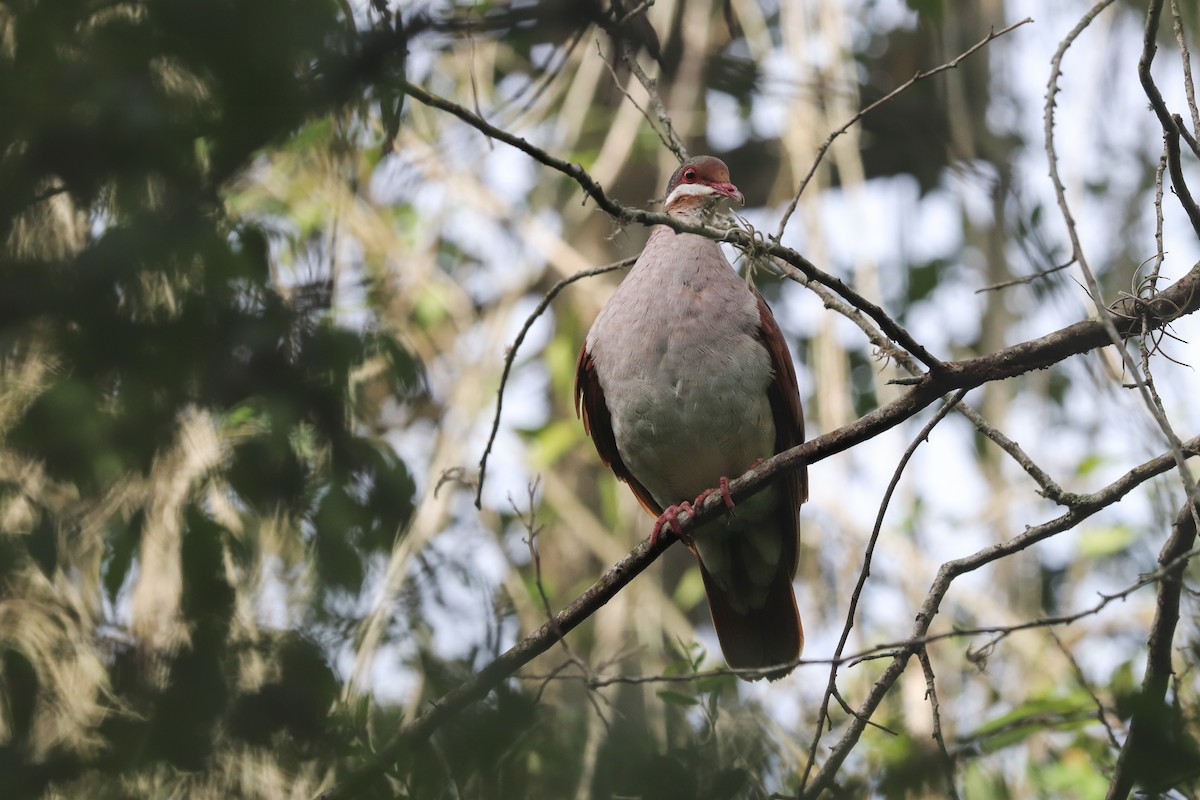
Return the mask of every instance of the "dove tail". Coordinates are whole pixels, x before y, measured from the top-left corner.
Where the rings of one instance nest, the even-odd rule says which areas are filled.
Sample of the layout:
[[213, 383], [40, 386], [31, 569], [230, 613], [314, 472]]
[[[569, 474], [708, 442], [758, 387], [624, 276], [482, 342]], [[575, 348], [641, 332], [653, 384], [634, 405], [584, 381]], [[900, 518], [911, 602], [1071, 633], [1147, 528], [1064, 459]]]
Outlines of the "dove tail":
[[789, 571], [782, 568], [778, 570], [769, 587], [763, 604], [744, 613], [735, 610], [742, 604], [732, 602], [729, 594], [718, 585], [701, 562], [700, 568], [714, 625], [727, 663], [734, 669], [762, 669], [761, 675], [743, 675], [750, 681], [762, 676], [774, 681], [790, 673], [803, 650], [804, 634]]

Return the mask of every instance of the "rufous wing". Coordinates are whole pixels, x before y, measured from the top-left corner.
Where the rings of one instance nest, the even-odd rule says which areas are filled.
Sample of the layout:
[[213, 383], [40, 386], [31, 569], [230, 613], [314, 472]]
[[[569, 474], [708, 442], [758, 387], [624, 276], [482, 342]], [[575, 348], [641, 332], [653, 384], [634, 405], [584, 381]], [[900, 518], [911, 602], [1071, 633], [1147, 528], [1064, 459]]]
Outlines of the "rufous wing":
[[632, 474], [625, 465], [618, 450], [608, 407], [592, 358], [585, 343], [578, 358], [575, 388], [575, 405], [577, 414], [582, 420], [585, 432], [590, 436], [604, 464], [610, 467], [618, 479], [628, 484], [640, 503], [647, 512], [656, 517], [664, 510], [653, 498], [649, 492]]

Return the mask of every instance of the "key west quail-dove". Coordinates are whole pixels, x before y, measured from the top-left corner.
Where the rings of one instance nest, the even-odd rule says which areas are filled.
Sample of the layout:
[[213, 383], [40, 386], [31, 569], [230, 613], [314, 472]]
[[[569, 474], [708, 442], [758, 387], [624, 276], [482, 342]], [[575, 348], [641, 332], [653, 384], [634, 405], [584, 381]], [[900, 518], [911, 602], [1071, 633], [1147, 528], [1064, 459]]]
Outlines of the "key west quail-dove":
[[[776, 679], [788, 673], [803, 648], [803, 631], [792, 586], [798, 552], [798, 510], [808, 491], [805, 470], [791, 471], [767, 489], [733, 507], [725, 483], [760, 461], [803, 441], [803, 421], [796, 376], [784, 338], [764, 299], [735, 272], [715, 240], [661, 226], [655, 226], [640, 257], [593, 323], [579, 357], [575, 390], [576, 408], [602, 459], [632, 490], [644, 508], [657, 517], [652, 540], [667, 526], [678, 529], [677, 514], [719, 487], [731, 512], [694, 530], [687, 543], [698, 559], [712, 618], [727, 663], [734, 668], [760, 671], [743, 676]], [[683, 162], [668, 182], [665, 212], [693, 223], [709, 221], [719, 200], [744, 201], [722, 160], [702, 155]]]

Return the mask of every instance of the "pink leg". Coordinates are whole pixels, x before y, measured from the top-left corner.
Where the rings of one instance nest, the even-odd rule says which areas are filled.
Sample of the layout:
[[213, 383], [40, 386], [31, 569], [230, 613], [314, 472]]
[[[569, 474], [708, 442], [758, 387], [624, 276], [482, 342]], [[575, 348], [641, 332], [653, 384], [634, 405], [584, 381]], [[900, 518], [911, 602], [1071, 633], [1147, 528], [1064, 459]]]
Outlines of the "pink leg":
[[[704, 490], [691, 502], [685, 501], [669, 507], [663, 511], [656, 521], [649, 538], [651, 547], [655, 545], [662, 533], [664, 527], [669, 526], [680, 540], [688, 544], [688, 540], [684, 535], [678, 514], [685, 511], [690, 514], [695, 514], [694, 506], [698, 506], [710, 495], [719, 490], [714, 488]], [[728, 488], [729, 478], [722, 476], [719, 481], [719, 489], [725, 506], [730, 510], [734, 509], [735, 505]], [[751, 465], [751, 469], [764, 462], [760, 457]]]
[[657, 519], [650, 535], [650, 545], [654, 547], [662, 533], [664, 526], [670, 526], [680, 540], [686, 542], [678, 516], [679, 512], [695, 513], [691, 503], [684, 501], [664, 510], [662, 514]]
[[727, 508], [732, 509], [734, 508], [734, 503], [729, 492], [728, 485], [729, 482], [727, 477], [723, 476], [720, 479], [719, 485], [723, 500]]
[[[719, 481], [719, 488], [724, 504], [728, 509], [733, 510], [735, 505], [728, 488], [729, 480], [726, 476], [722, 476]], [[693, 502], [694, 506], [699, 506], [707, 497], [714, 493], [717, 489], [710, 488], [703, 491]], [[748, 469], [752, 469], [763, 463], [763, 459], [758, 457]]]
[[[733, 509], [735, 505], [729, 492], [728, 485], [728, 478], [723, 476], [720, 478], [719, 489], [723, 500], [727, 508]], [[694, 506], [699, 506], [706, 498], [718, 490], [713, 488], [710, 488], [703, 491], [693, 502]]]

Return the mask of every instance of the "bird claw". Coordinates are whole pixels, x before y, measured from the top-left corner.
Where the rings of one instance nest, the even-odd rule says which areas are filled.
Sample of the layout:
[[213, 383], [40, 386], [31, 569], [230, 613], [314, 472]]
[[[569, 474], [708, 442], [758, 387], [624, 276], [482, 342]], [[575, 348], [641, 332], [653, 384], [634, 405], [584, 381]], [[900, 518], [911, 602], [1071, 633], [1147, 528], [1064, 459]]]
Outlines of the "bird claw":
[[732, 510], [734, 507], [734, 502], [730, 494], [728, 486], [729, 481], [727, 477], [722, 476], [719, 482], [719, 486], [723, 501], [728, 509]]
[[[649, 544], [654, 547], [660, 537], [665, 526], [670, 526], [678, 538], [686, 544], [691, 547], [691, 537], [684, 534], [678, 515], [680, 511], [695, 514], [695, 507], [699, 507], [704, 500], [718, 490], [727, 509], [734, 511], [735, 505], [728, 487], [729, 481], [728, 477], [722, 476], [719, 481], [719, 488], [710, 488], [703, 491], [691, 502], [686, 501], [667, 507], [657, 519], [650, 535]], [[752, 469], [763, 463], [763, 459], [757, 458], [750, 468]]]
[[691, 502], [683, 501], [664, 510], [656, 521], [651, 533], [649, 541], [651, 546], [655, 546], [662, 533], [664, 526], [670, 526], [678, 538], [686, 544], [690, 545], [690, 537], [684, 535], [678, 516], [679, 512], [695, 513]]
[[733, 510], [735, 505], [728, 488], [729, 480], [726, 476], [721, 476], [719, 484], [719, 490], [715, 488], [710, 488], [705, 490], [693, 501], [693, 505], [698, 507], [707, 497], [718, 491], [720, 492], [723, 502], [728, 509]]

